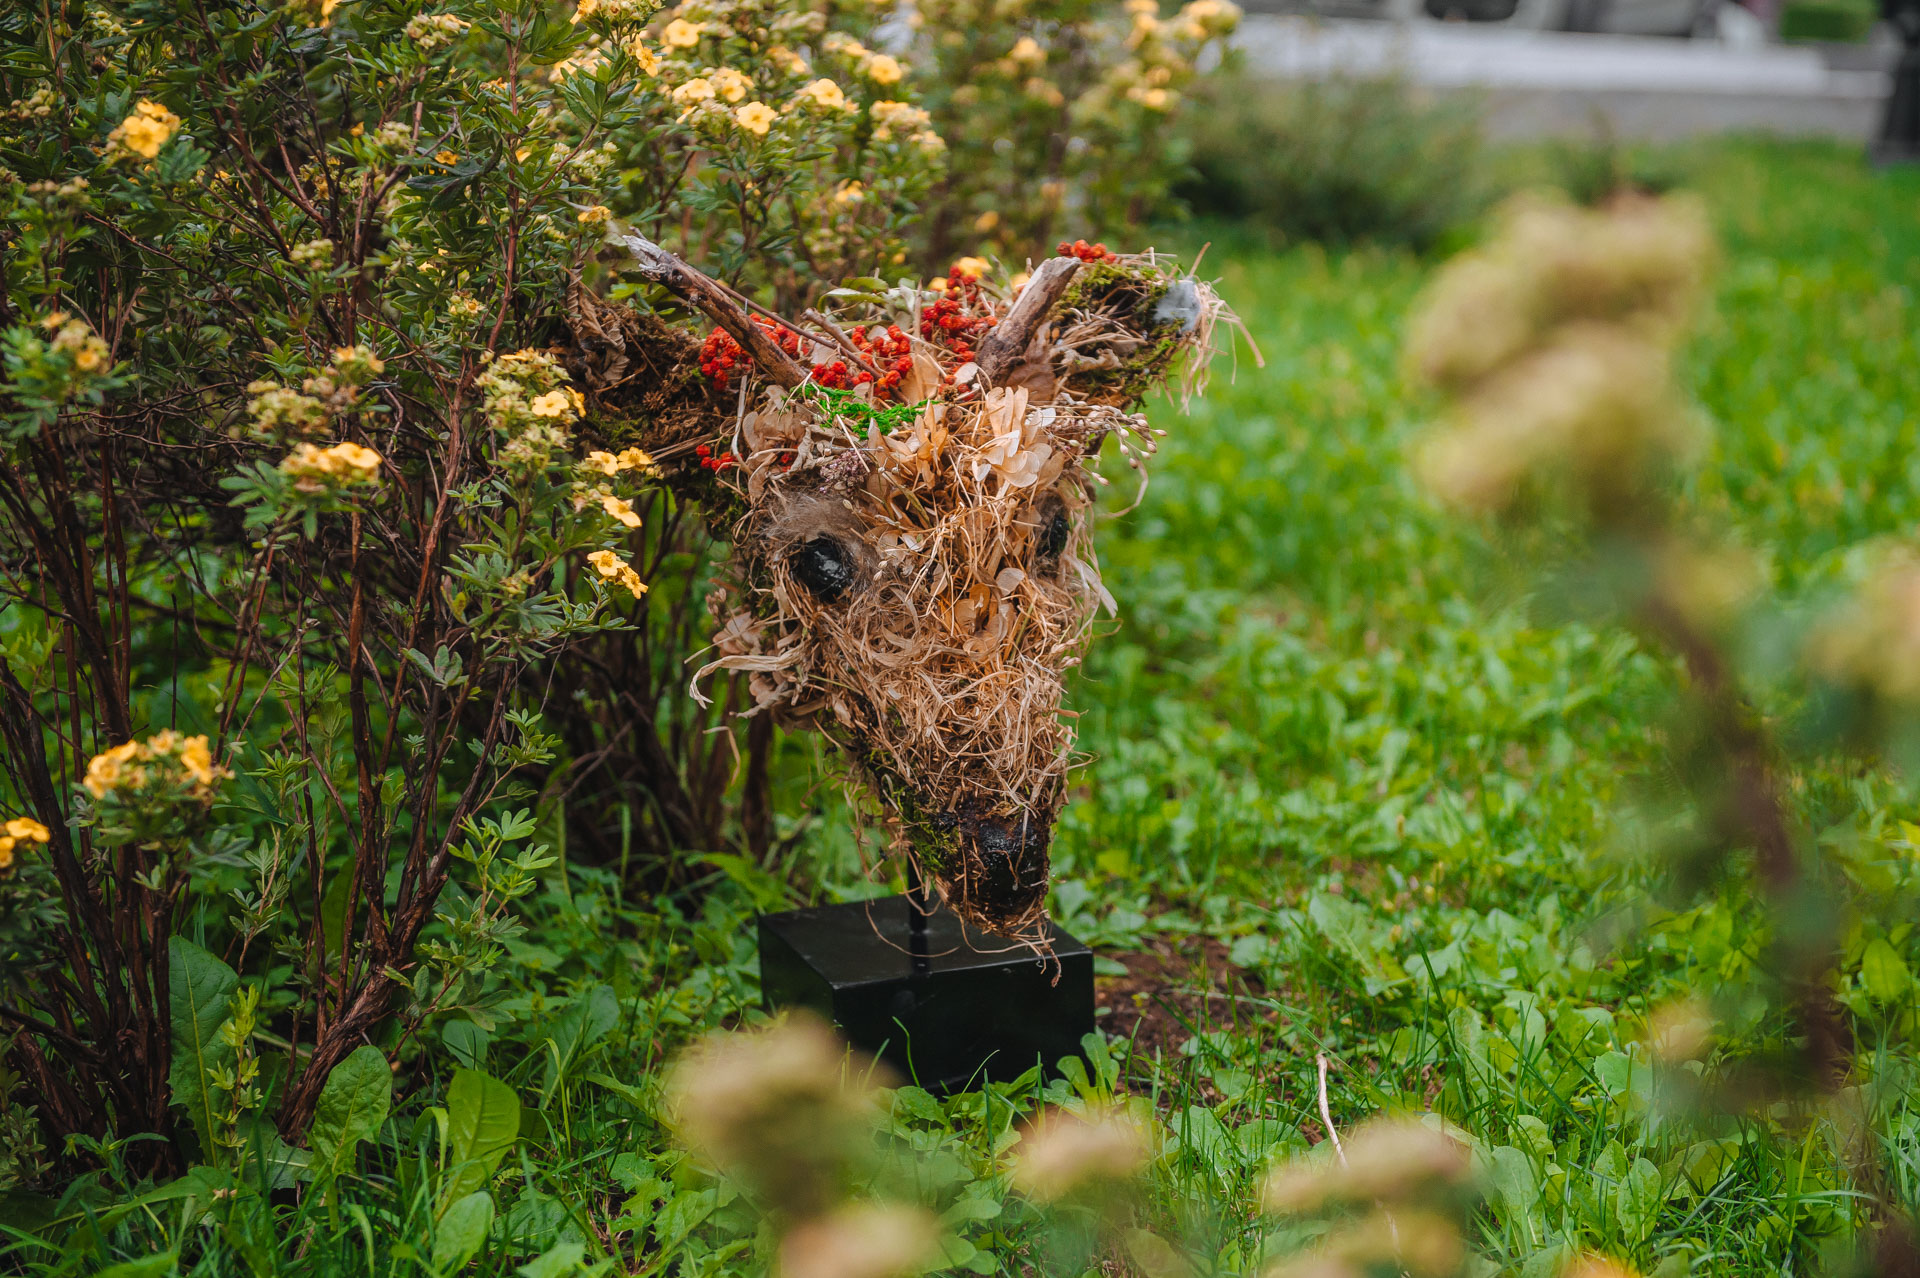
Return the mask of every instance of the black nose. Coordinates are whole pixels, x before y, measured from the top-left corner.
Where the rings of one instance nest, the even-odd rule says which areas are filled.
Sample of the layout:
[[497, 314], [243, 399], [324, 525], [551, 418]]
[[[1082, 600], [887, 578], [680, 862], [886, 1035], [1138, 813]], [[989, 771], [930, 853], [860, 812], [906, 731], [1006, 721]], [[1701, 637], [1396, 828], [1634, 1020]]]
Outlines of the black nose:
[[1050, 823], [1020, 812], [1007, 816], [987, 816], [961, 819], [958, 823], [968, 845], [965, 852], [966, 872], [958, 886], [969, 904], [984, 918], [1013, 920], [1025, 915], [1043, 902], [1049, 883]]

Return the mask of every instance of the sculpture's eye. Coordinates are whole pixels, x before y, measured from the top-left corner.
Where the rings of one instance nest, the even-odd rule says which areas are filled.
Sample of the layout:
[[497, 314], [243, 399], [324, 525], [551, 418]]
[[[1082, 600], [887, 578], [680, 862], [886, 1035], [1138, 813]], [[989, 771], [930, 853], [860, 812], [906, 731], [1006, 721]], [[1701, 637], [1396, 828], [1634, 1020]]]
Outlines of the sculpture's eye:
[[1042, 561], [1049, 562], [1058, 560], [1065, 550], [1071, 534], [1071, 524], [1065, 509], [1055, 506], [1045, 518], [1039, 533], [1037, 545], [1038, 558]]
[[821, 535], [801, 544], [792, 551], [789, 562], [792, 573], [816, 598], [824, 602], [831, 602], [841, 597], [853, 583], [855, 572], [854, 559], [845, 546], [831, 536]]

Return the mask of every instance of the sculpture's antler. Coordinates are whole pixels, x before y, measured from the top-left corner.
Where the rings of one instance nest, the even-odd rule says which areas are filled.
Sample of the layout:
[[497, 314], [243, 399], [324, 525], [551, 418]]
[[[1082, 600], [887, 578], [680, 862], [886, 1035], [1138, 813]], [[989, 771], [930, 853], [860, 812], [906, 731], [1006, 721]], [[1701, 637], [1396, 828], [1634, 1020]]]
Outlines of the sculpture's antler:
[[981, 344], [975, 361], [982, 379], [990, 385], [998, 383], [1008, 370], [1022, 360], [1035, 333], [1064, 293], [1080, 265], [1078, 260], [1068, 257], [1055, 257], [1044, 262], [1036, 269], [1006, 314]]
[[765, 375], [788, 390], [799, 386], [807, 379], [807, 371], [780, 348], [760, 325], [755, 323], [720, 284], [653, 242], [633, 233], [619, 237], [633, 255], [638, 273], [658, 283], [701, 311], [716, 325], [733, 337]]

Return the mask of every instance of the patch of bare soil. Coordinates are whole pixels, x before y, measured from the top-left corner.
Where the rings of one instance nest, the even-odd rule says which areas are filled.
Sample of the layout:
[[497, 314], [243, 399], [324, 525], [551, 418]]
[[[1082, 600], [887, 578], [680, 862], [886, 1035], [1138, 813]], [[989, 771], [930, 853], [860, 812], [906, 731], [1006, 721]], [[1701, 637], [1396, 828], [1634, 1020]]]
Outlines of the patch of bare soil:
[[1273, 1017], [1270, 1008], [1247, 1000], [1263, 999], [1268, 992], [1258, 975], [1231, 964], [1226, 944], [1208, 936], [1155, 939], [1144, 951], [1110, 956], [1127, 967], [1127, 975], [1096, 978], [1096, 1006], [1110, 1011], [1098, 1021], [1104, 1031], [1132, 1041], [1135, 1058], [1150, 1058], [1158, 1051], [1164, 1060], [1176, 1056], [1182, 1044], [1194, 1034]]

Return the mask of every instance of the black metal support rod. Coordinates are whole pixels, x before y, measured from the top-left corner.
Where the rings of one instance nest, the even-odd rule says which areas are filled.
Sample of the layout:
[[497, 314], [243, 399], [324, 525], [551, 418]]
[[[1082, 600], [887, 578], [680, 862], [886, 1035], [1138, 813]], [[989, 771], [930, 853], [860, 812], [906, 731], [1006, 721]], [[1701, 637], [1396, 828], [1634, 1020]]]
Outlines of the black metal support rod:
[[908, 908], [909, 948], [913, 973], [916, 977], [930, 975], [930, 960], [927, 921], [932, 908], [918, 862], [909, 856], [906, 867]]

